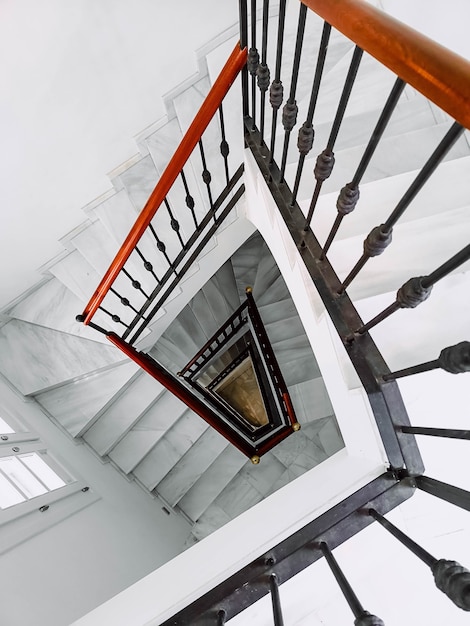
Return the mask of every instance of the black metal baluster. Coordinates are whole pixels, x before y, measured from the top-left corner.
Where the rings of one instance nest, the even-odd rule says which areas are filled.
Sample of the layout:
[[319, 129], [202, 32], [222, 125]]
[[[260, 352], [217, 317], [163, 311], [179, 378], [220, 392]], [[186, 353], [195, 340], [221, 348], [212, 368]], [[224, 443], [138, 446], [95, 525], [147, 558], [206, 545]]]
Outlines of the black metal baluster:
[[304, 229], [307, 232], [316, 206], [323, 182], [330, 176], [335, 163], [334, 152], [333, 150], [342, 122], [349, 99], [357, 74], [363, 54], [362, 49], [356, 46], [353, 54], [348, 72], [338, 106], [326, 148], [317, 158], [314, 173], [316, 184], [309, 208]]
[[158, 284], [162, 284], [160, 280], [154, 271], [153, 266], [146, 258], [140, 250], [138, 246], [136, 245], [134, 249], [138, 254], [143, 262], [144, 268], [146, 271], [150, 272], [155, 279]]
[[[240, 47], [242, 50], [248, 47], [248, 13], [247, 0], [239, 0], [239, 11], [240, 33]], [[248, 70], [246, 64], [242, 69], [241, 75], [242, 89], [242, 105], [243, 115], [247, 116], [249, 112], [248, 107], [249, 96], [248, 93]]]
[[217, 616], [217, 623], [216, 621], [217, 626], [224, 626], [226, 621], [226, 614], [225, 610], [222, 609], [218, 611]]
[[322, 259], [326, 255], [339, 228], [343, 218], [354, 210], [359, 198], [359, 185], [366, 170], [371, 160], [377, 146], [388, 124], [406, 84], [398, 77], [395, 83], [374, 129], [368, 144], [351, 182], [347, 183], [341, 190], [336, 205], [338, 214], [323, 248]]
[[172, 211], [168, 201], [165, 197], [164, 202], [164, 203], [170, 218], [170, 223], [171, 227], [175, 232], [178, 238], [182, 248], [186, 247], [181, 236], [180, 231], [180, 224], [175, 218]]
[[98, 308], [104, 313], [110, 317], [114, 323], [120, 324], [127, 328], [129, 328], [129, 326], [124, 322], [121, 319], [118, 315], [114, 314], [113, 314], [102, 306]]
[[183, 170], [181, 170], [181, 176], [185, 191], [186, 196], [185, 199], [186, 206], [190, 209], [192, 215], [196, 230], [200, 228], [194, 211], [195, 203], [194, 198], [191, 196], [188, 184], [187, 183], [186, 177]]
[[110, 292], [111, 292], [117, 297], [118, 297], [122, 305], [131, 309], [137, 315], [142, 319], [145, 320], [146, 318], [132, 305], [128, 299], [128, 298], [122, 296], [112, 287], [110, 287]]
[[[202, 175], [203, 182], [205, 183], [208, 195], [210, 207], [211, 211], [214, 209], [213, 199], [211, 189], [211, 175], [207, 167], [203, 145], [201, 138], [198, 143], [200, 151], [201, 159], [203, 168]], [[214, 213], [213, 218], [216, 223], [216, 218]]]
[[261, 61], [257, 68], [257, 77], [258, 87], [261, 93], [260, 112], [260, 145], [262, 145], [264, 138], [265, 115], [266, 111], [266, 93], [270, 84], [270, 71], [267, 64], [268, 23], [269, 0], [264, 0], [263, 5], [262, 30], [262, 44]]
[[278, 112], [283, 100], [283, 95], [284, 91], [281, 79], [281, 69], [283, 46], [285, 22], [286, 4], [286, 0], [280, 0], [277, 39], [276, 56], [275, 77], [270, 86], [270, 102], [272, 109], [271, 139], [270, 144], [270, 163], [274, 162], [274, 155]]
[[277, 577], [275, 573], [272, 573], [269, 580], [270, 584], [271, 597], [273, 612], [274, 626], [284, 626], [284, 624], [281, 606], [279, 592]]
[[422, 435], [457, 439], [466, 440], [470, 440], [470, 430], [449, 429], [426, 427], [406, 426], [402, 426], [398, 428], [401, 432], [416, 435]]
[[156, 241], [157, 245], [157, 249], [163, 254], [168, 264], [173, 271], [176, 277], [177, 276], [178, 276], [177, 272], [166, 251], [166, 246], [163, 241], [160, 240], [152, 224], [149, 224], [149, 228]]
[[312, 148], [314, 137], [313, 119], [319, 92], [320, 84], [323, 73], [331, 30], [331, 25], [324, 21], [324, 23], [318, 55], [315, 73], [306, 120], [299, 129], [297, 145], [300, 154], [296, 174], [290, 206], [293, 207], [296, 201], [305, 159]]
[[431, 176], [447, 153], [463, 132], [464, 128], [455, 121], [415, 179], [384, 224], [376, 227], [370, 232], [364, 242], [364, 251], [362, 255], [342, 284], [339, 293], [341, 293], [345, 290], [371, 257], [380, 255], [392, 241], [392, 237], [393, 227], [409, 206], [418, 193]]
[[395, 302], [390, 305], [366, 324], [355, 331], [358, 334], [363, 334], [401, 308], [415, 308], [430, 297], [433, 285], [470, 259], [470, 244], [469, 244], [430, 274], [426, 276], [411, 278], [398, 289]]
[[443, 349], [437, 359], [423, 363], [407, 368], [386, 374], [382, 378], [387, 381], [440, 368], [449, 373], [456, 374], [470, 371], [470, 342], [464, 341], [454, 345]]
[[470, 512], [470, 492], [452, 485], [442, 482], [426, 476], [419, 476], [415, 478], [416, 486], [420, 489], [432, 495]]
[[444, 593], [460, 608], [470, 612], [470, 572], [456, 562], [443, 559], [437, 559], [410, 538], [385, 518], [373, 509], [369, 509], [368, 513], [405, 546], [430, 567], [435, 579], [436, 586]]
[[141, 292], [145, 297], [147, 300], [149, 297], [147, 293], [143, 290], [140, 282], [132, 277], [130, 273], [123, 267], [121, 271], [124, 273], [131, 282], [133, 288]]
[[293, 69], [290, 87], [289, 97], [283, 108], [282, 117], [282, 121], [285, 133], [280, 172], [280, 183], [284, 179], [290, 135], [297, 121], [298, 107], [295, 98], [299, 73], [301, 55], [306, 22], [307, 8], [305, 4], [300, 4], [299, 16], [293, 65]]
[[256, 84], [256, 77], [260, 59], [259, 53], [256, 46], [256, 14], [257, 10], [256, 5], [256, 0], [251, 0], [251, 45], [248, 52], [247, 63], [248, 72], [251, 74], [251, 106], [252, 130], [254, 131], [256, 127], [256, 97], [257, 93]]
[[219, 109], [219, 116], [221, 131], [221, 136], [220, 151], [222, 156], [224, 160], [224, 164], [226, 183], [228, 186], [230, 181], [229, 175], [228, 158], [230, 150], [228, 142], [226, 141], [225, 128], [224, 117], [222, 104], [221, 102]]
[[384, 622], [376, 616], [372, 615], [367, 611], [363, 607], [345, 576], [328, 546], [325, 542], [321, 542], [319, 546], [339, 586], [355, 617], [354, 626], [384, 626]]

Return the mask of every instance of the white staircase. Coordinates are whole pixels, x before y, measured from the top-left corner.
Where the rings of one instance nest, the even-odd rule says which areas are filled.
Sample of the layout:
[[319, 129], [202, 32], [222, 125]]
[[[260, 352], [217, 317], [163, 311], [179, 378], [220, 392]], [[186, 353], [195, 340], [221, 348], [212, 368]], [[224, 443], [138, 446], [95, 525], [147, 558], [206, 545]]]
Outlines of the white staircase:
[[[164, 388], [107, 344], [104, 337], [75, 322], [145, 202], [201, 102], [235, 37], [207, 55], [207, 73], [167, 98], [169, 115], [138, 139], [142, 154], [112, 176], [114, 191], [87, 207], [84, 226], [64, 238], [64, 255], [49, 264], [44, 282], [5, 312], [0, 334], [0, 372], [26, 395], [33, 395], [57, 424], [73, 437], [81, 437], [93, 451], [192, 522], [194, 539], [201, 538], [333, 454], [342, 446], [326, 390], [303, 328], [282, 277], [266, 247], [256, 236], [244, 243], [254, 229], [235, 213], [225, 228], [226, 239], [217, 233], [203, 255], [211, 269], [200, 270], [205, 260], [201, 258], [156, 318], [157, 326], [142, 339], [146, 349], [176, 374], [239, 305], [246, 286], [250, 284], [289, 390], [302, 428], [265, 456], [256, 468]], [[396, 229], [397, 244], [382, 257], [371, 262], [350, 289], [360, 306], [373, 309], [377, 298], [399, 287], [411, 274], [428, 272], [470, 240], [469, 191], [468, 167], [470, 151], [465, 135], [448, 155], [446, 161]], [[408, 87], [361, 188], [361, 199], [356, 213], [344, 222], [329, 255], [342, 277], [359, 255], [373, 215], [376, 224], [392, 209], [449, 124], [443, 115]], [[322, 243], [334, 219], [337, 192], [349, 180], [393, 82], [391, 75], [370, 59], [365, 58], [336, 148], [336, 168], [326, 184], [312, 224]], [[312, 158], [306, 161], [298, 202], [307, 208], [312, 187], [314, 155], [323, 150], [338, 98], [337, 88], [349, 62], [352, 46], [337, 36], [333, 37], [317, 113], [316, 137]], [[232, 165], [242, 160], [240, 101], [235, 91], [224, 111]], [[185, 170], [195, 201], [198, 218], [207, 205], [198, 159], [193, 158]], [[172, 258], [179, 245], [162, 208], [154, 222]], [[305, 71], [311, 74], [319, 30], [318, 23], [309, 17]], [[154, 283], [131, 258], [131, 272], [148, 292]], [[412, 262], [401, 259], [401, 250], [415, 242], [417, 232], [423, 234]], [[178, 211], [183, 239], [191, 232], [192, 215]], [[106, 328], [119, 331], [123, 329], [100, 311], [93, 321]], [[299, 80], [300, 123], [310, 97]], [[209, 170], [219, 148], [211, 135], [206, 148]], [[171, 206], [185, 207], [180, 189], [168, 195]], [[294, 175], [295, 140], [293, 136], [286, 179]], [[153, 266], [160, 276], [168, 267], [162, 256]], [[145, 235], [142, 250], [155, 250], [154, 242]], [[28, 373], [17, 364], [26, 362], [32, 363]], [[121, 277], [116, 284], [117, 291], [126, 279]], [[213, 252], [218, 263], [207, 261]], [[439, 254], [429, 254], [438, 244]]]

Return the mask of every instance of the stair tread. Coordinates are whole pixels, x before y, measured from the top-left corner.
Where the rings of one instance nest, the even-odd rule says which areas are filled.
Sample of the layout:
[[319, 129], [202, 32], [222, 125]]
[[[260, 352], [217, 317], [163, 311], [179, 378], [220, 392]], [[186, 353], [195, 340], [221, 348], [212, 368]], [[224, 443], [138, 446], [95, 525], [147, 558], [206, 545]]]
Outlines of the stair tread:
[[169, 391], [164, 391], [146, 411], [108, 455], [125, 473], [131, 472], [186, 410], [186, 406]]
[[5, 312], [10, 317], [74, 335], [99, 342], [108, 344], [104, 335], [95, 331], [89, 327], [76, 321], [75, 316], [83, 311], [83, 302], [59, 280], [52, 275], [49, 280]]
[[222, 454], [218, 456], [210, 466], [178, 503], [178, 507], [191, 519], [195, 522], [221, 492], [240, 469], [246, 464], [247, 460], [245, 456], [236, 448], [229, 445]]
[[[111, 366], [123, 360], [122, 356], [114, 347], [34, 324], [12, 318], [0, 327], [0, 371], [23, 395], [36, 394], [53, 386], [66, 383], [77, 377]], [[43, 346], [49, 347], [46, 351]], [[25, 368], [23, 364], [29, 364]]]
[[158, 442], [134, 470], [133, 473], [148, 489], [153, 490], [158, 483], [163, 479], [179, 460], [203, 434], [209, 428], [206, 422], [189, 410], [187, 410], [180, 418]]
[[157, 381], [142, 370], [133, 380], [125, 392], [109, 405], [100, 417], [83, 436], [86, 441], [100, 455], [108, 454], [111, 450], [124, 436], [147, 409], [163, 391], [163, 386]]
[[119, 364], [110, 369], [87, 376], [79, 380], [75, 380], [67, 385], [52, 389], [36, 395], [35, 399], [74, 437], [82, 431], [92, 419], [130, 379], [138, 371], [138, 367], [135, 363], [127, 361]]
[[208, 429], [202, 435], [170, 471], [157, 486], [157, 491], [171, 506], [175, 506], [178, 502], [224, 449], [228, 445], [226, 440], [216, 431], [212, 429]]

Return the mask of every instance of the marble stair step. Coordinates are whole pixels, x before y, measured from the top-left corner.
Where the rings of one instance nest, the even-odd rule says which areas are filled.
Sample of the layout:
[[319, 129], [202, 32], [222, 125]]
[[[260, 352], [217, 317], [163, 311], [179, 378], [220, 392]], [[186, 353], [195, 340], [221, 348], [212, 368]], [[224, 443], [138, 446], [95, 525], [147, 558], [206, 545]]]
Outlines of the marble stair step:
[[[470, 155], [441, 163], [402, 216], [398, 224], [424, 219], [458, 209], [467, 206], [470, 195], [470, 179], [467, 174], [470, 163]], [[362, 185], [360, 189], [360, 197], [355, 211], [344, 219], [334, 241], [346, 239], [357, 236], [365, 237], [373, 227], [385, 221], [416, 177], [419, 171], [415, 170]], [[336, 207], [337, 193], [331, 193], [320, 196], [312, 225], [321, 244], [326, 238], [337, 214]]]
[[208, 468], [222, 451], [229, 445], [226, 440], [216, 431], [212, 429], [208, 429], [186, 453], [163, 479], [157, 486], [156, 490], [171, 506], [175, 506], [185, 494], [198, 479]]
[[253, 291], [255, 297], [255, 301], [258, 307], [261, 307], [267, 304], [286, 299], [289, 295], [289, 292], [282, 276], [278, 273], [277, 278], [264, 290], [259, 289], [257, 292]]
[[278, 459], [270, 452], [263, 456], [259, 465], [254, 466], [248, 461], [199, 518], [192, 528], [192, 533], [200, 540], [261, 501], [270, 493], [272, 486], [287, 469]]
[[155, 445], [133, 471], [133, 476], [151, 492], [163, 479], [192, 446], [209, 428], [207, 423], [188, 409]]
[[23, 299], [5, 312], [10, 317], [67, 333], [109, 345], [104, 335], [76, 321], [75, 317], [83, 310], [84, 303], [60, 281], [52, 275], [49, 280], [33, 291], [28, 293]]
[[[393, 241], [384, 254], [370, 261], [348, 288], [348, 293], [355, 301], [398, 290], [410, 277], [427, 275], [442, 264], [467, 245], [470, 240], [470, 214], [469, 205], [462, 208], [416, 220], [399, 223], [394, 227]], [[362, 237], [356, 237], [345, 240], [340, 240], [334, 244], [328, 256], [340, 278], [344, 278], [362, 252]], [[462, 272], [462, 267], [455, 271]]]
[[243, 302], [246, 298], [246, 287], [251, 286], [252, 288], [256, 278], [256, 274], [260, 256], [260, 236], [252, 236], [241, 246], [232, 259], [232, 265], [240, 299]]
[[145, 412], [124, 437], [110, 452], [109, 456], [126, 474], [132, 471], [144, 457], [156, 444], [188, 408], [169, 391], [165, 391], [157, 399]]
[[230, 445], [215, 460], [212, 464], [202, 475], [179, 502], [178, 507], [191, 519], [196, 522], [213, 501], [223, 490], [226, 486], [248, 461], [246, 457], [237, 449]]
[[36, 394], [58, 385], [63, 384], [91, 372], [102, 370], [122, 361], [123, 357], [114, 347], [46, 327], [16, 319], [9, 319], [0, 328], [0, 372], [24, 395]]
[[108, 454], [121, 440], [139, 419], [148, 408], [164, 391], [163, 386], [145, 372], [140, 371], [117, 397], [98, 414], [93, 424], [83, 435], [84, 440], [101, 456]]
[[82, 378], [41, 393], [35, 396], [36, 401], [74, 438], [86, 428], [100, 410], [125, 386], [138, 370], [138, 366], [133, 361], [126, 361], [103, 371], [86, 375]]
[[[383, 138], [377, 148], [370, 164], [363, 177], [362, 182], [364, 184], [416, 170], [422, 167], [444, 136], [451, 123], [445, 123], [407, 132], [397, 136]], [[323, 193], [338, 191], [353, 178], [356, 168], [366, 148], [364, 144], [336, 152], [334, 169], [329, 179], [324, 184], [322, 189]], [[301, 201], [311, 196], [314, 186], [314, 179], [311, 173], [314, 166], [314, 158], [306, 161], [298, 196]], [[462, 136], [445, 156], [443, 161], [452, 161], [469, 155], [470, 151], [466, 137]], [[288, 181], [292, 180], [296, 168], [293, 164], [285, 175]]]
[[[405, 91], [400, 99], [384, 132], [382, 139], [400, 136], [407, 133], [434, 126], [445, 119], [436, 115], [436, 111], [429, 101], [416, 92], [409, 92]], [[382, 111], [382, 106], [376, 110], [361, 111], [354, 115], [348, 116], [339, 133], [334, 148], [335, 154], [359, 146], [366, 146]], [[331, 122], [314, 124], [315, 132], [314, 143], [312, 151], [315, 157], [326, 147], [331, 129]], [[388, 95], [384, 93], [384, 102]]]
[[277, 322], [277, 321], [293, 317], [298, 315], [296, 308], [291, 298], [286, 298], [286, 299], [271, 303], [266, 304], [259, 307], [258, 308], [260, 315], [265, 326], [271, 323]]
[[292, 339], [296, 337], [303, 337], [308, 345], [308, 341], [303, 326], [297, 314], [296, 316], [286, 317], [277, 321], [266, 324], [265, 327], [268, 337], [272, 346], [274, 347], [278, 341], [284, 341]]
[[301, 357], [302, 352], [290, 361], [283, 361], [279, 364], [286, 384], [288, 388], [311, 379], [318, 377], [320, 374], [317, 363], [312, 357], [310, 346], [308, 348], [308, 353]]
[[81, 254], [78, 250], [73, 250], [69, 254], [55, 262], [53, 265], [49, 266], [48, 271], [54, 276], [83, 302], [86, 304], [99, 283], [101, 277], [95, 269]]
[[293, 384], [289, 386], [289, 392], [296, 415], [297, 419], [302, 425], [334, 414], [334, 412], [329, 396], [322, 378], [320, 377]]

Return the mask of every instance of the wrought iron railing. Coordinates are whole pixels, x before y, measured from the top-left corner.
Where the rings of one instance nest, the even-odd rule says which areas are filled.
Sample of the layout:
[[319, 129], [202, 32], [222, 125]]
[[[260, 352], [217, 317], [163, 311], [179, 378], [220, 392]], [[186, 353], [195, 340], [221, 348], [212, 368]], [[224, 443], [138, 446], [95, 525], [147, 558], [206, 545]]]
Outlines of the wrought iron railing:
[[[392, 373], [368, 331], [401, 308], [414, 308], [429, 296], [433, 285], [470, 259], [470, 244], [426, 276], [412, 277], [398, 291], [396, 301], [367, 323], [362, 321], [347, 291], [368, 260], [382, 253], [391, 242], [393, 228], [470, 122], [470, 63], [360, 0], [301, 0], [296, 38], [289, 75], [283, 76], [283, 65], [286, 0], [280, 0], [277, 26], [270, 32], [269, 0], [262, 1], [261, 24], [257, 24], [257, 0], [240, 0], [241, 46], [250, 48], [242, 82], [246, 141], [273, 196], [317, 290], [369, 398], [389, 463], [388, 471], [280, 543], [171, 618], [163, 626], [188, 624], [222, 624], [268, 593], [272, 597], [274, 625], [284, 624], [277, 586], [320, 558], [325, 557], [352, 611], [357, 626], [380, 626], [384, 622], [364, 609], [331, 551], [375, 520], [430, 568], [437, 586], [462, 610], [470, 611], [470, 572], [454, 561], [437, 559], [383, 516], [419, 489], [470, 512], [470, 492], [423, 475], [424, 468], [414, 435], [469, 439], [469, 430], [412, 427], [395, 379], [439, 367], [453, 374], [470, 371], [470, 342], [464, 341], [443, 350], [436, 360]], [[359, 186], [407, 83], [456, 119], [383, 224], [373, 228], [364, 243], [364, 252], [344, 279], [339, 279], [327, 255], [344, 218], [354, 210], [359, 200]], [[372, 55], [397, 75], [351, 181], [342, 187], [336, 206], [338, 214], [323, 245], [318, 241], [312, 220], [324, 182], [330, 177], [335, 163], [334, 146], [340, 133], [364, 51]], [[297, 200], [306, 159], [313, 147], [315, 112], [333, 27], [342, 31], [355, 47], [327, 142], [317, 158], [309, 208], [304, 214]], [[287, 167], [291, 136], [297, 124], [298, 106], [296, 98], [309, 7], [324, 20], [316, 67], [311, 76], [311, 93], [306, 118], [298, 131], [298, 159], [292, 176]], [[267, 59], [272, 44], [275, 69], [272, 83]], [[285, 97], [283, 82], [291, 85]]]
[[[229, 163], [230, 147], [226, 139], [223, 100], [246, 61], [246, 50], [237, 44], [207, 96], [122, 246], [78, 320], [106, 334], [112, 330], [131, 345], [136, 342], [190, 268], [222, 222], [229, 214], [243, 194], [244, 188], [241, 180], [243, 168], [239, 163]], [[207, 154], [205, 139], [207, 131], [218, 133], [220, 152], [219, 159]], [[190, 159], [194, 159], [193, 167], [200, 170], [201, 178], [192, 188], [185, 167]], [[105, 329], [92, 321], [98, 309], [109, 318], [109, 327]], [[184, 207], [171, 205], [170, 194], [184, 200]], [[190, 224], [185, 235], [181, 225], [183, 221]]]

